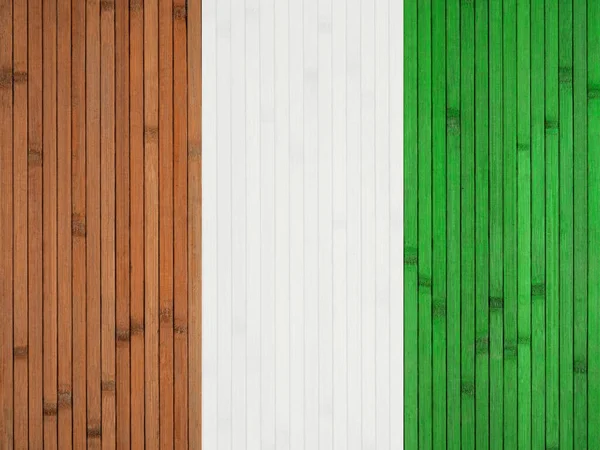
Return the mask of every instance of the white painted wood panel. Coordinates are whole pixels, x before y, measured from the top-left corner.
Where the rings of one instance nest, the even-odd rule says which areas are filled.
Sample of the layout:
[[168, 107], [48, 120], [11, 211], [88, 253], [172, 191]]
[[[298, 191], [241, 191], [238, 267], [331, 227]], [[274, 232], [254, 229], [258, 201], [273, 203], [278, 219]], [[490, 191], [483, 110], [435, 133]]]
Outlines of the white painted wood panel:
[[389, 0], [203, 0], [203, 448], [235, 450], [332, 449], [402, 449], [402, 109], [402, 2]]

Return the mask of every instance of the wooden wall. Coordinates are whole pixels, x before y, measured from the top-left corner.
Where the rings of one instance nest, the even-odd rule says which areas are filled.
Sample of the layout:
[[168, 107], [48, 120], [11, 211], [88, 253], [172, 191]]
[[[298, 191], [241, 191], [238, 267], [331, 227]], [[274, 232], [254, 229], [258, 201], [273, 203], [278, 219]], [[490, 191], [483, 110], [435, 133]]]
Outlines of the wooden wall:
[[0, 311], [0, 449], [162, 448], [200, 448], [201, 399], [200, 301], [201, 199], [201, 0], [0, 0]]
[[203, 16], [203, 300], [203, 440], [206, 449], [247, 450], [397, 450], [402, 448], [402, 264], [402, 0], [221, 0], [204, 2]]

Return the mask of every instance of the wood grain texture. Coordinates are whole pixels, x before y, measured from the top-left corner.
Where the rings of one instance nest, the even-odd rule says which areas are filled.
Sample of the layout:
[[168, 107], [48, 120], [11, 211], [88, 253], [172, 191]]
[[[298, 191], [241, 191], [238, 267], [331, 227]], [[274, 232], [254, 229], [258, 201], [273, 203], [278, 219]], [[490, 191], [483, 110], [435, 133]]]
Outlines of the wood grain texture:
[[[198, 449], [201, 445], [200, 417], [201, 309], [201, 126], [201, 14], [199, 1], [190, 2], [194, 24], [188, 25], [188, 3], [182, 0], [88, 0], [0, 0], [0, 301], [3, 313], [0, 319], [0, 449], [106, 449], [155, 448]], [[188, 45], [195, 54], [188, 58]], [[189, 438], [193, 423], [194, 440]], [[198, 274], [192, 281], [189, 272]]]
[[405, 448], [482, 448], [557, 449], [594, 448], [599, 445], [598, 337], [592, 330], [599, 325], [598, 284], [592, 280], [598, 253], [598, 123], [599, 73], [598, 4], [589, 0], [495, 0], [405, 2], [404, 107], [404, 200]]

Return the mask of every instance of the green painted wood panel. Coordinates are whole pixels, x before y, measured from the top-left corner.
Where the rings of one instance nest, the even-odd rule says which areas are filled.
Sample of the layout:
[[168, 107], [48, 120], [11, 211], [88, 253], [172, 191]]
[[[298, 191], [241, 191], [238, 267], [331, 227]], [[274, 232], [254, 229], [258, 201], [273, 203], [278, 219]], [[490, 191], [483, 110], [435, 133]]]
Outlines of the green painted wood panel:
[[600, 281], [594, 276], [600, 269], [600, 0], [417, 0], [404, 2], [404, 261], [405, 449], [600, 449]]

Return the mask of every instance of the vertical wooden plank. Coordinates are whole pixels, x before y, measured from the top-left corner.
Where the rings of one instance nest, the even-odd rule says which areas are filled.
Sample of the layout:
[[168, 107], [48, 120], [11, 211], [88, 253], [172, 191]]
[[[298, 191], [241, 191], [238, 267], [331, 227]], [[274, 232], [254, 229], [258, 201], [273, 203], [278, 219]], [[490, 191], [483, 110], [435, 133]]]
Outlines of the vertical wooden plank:
[[431, 312], [432, 230], [432, 187], [431, 170], [432, 166], [431, 91], [431, 73], [432, 69], [431, 56], [431, 0], [419, 0], [418, 5], [417, 21], [418, 35], [418, 46], [417, 63], [418, 67], [417, 90], [417, 122], [418, 188], [418, 290], [418, 382], [419, 448], [430, 448], [432, 431], [432, 398], [431, 337], [432, 333]]
[[[447, 172], [447, 315], [447, 417], [448, 449], [461, 449], [461, 281], [461, 178], [460, 93], [461, 65], [460, 60], [460, 0], [449, 0], [447, 5], [446, 30], [447, 49], [446, 96], [447, 101], [446, 118]], [[410, 319], [405, 310], [405, 333], [410, 330]], [[409, 180], [405, 177], [405, 199], [408, 195]], [[404, 166], [406, 172], [413, 162], [406, 160]], [[409, 95], [409, 86], [405, 86], [405, 95]], [[405, 340], [409, 338], [410, 334], [405, 334]], [[415, 216], [414, 221], [416, 227], [417, 220]]]
[[534, 0], [531, 4], [531, 149], [531, 329], [531, 371], [532, 383], [531, 387], [532, 431], [531, 447], [535, 449], [545, 447], [545, 322], [545, 201], [545, 187], [544, 100], [545, 81], [544, 74], [544, 1]]
[[461, 51], [460, 55], [461, 73], [461, 100], [460, 104], [461, 130], [461, 258], [461, 420], [462, 448], [475, 448], [475, 406], [474, 402], [475, 386], [475, 356], [474, 352], [475, 332], [475, 186], [474, 178], [475, 166], [474, 131], [475, 116], [474, 111], [474, 93], [475, 87], [474, 68], [474, 7], [472, 2], [461, 2]]
[[27, 2], [13, 1], [13, 75], [13, 189], [14, 197], [13, 201], [14, 259], [14, 329], [13, 333], [14, 381], [14, 448], [19, 450], [28, 448], [28, 293], [28, 238], [27, 234], [28, 220], [28, 185], [27, 152], [28, 92], [27, 73], [28, 67]]
[[189, 356], [188, 367], [189, 373], [194, 375], [189, 377], [189, 447], [201, 449], [202, 444], [201, 433], [202, 422], [201, 409], [202, 364], [201, 335], [202, 313], [201, 308], [202, 256], [202, 215], [201, 211], [202, 201], [201, 173], [202, 167], [201, 152], [202, 144], [201, 121], [202, 89], [202, 6], [200, 0], [189, 0], [187, 4], [188, 8], [188, 126], [188, 261], [188, 316], [189, 324], [188, 334]]
[[[600, 57], [600, 2], [587, 1], [587, 115], [588, 125], [587, 129], [588, 151], [588, 290], [588, 330], [587, 334], [588, 342], [588, 405], [600, 405], [600, 335], [597, 331], [600, 326], [600, 285], [594, 276], [600, 269], [600, 66], [596, 63]], [[594, 448], [600, 446], [600, 408], [588, 407], [588, 448]]]
[[504, 289], [503, 270], [504, 262], [503, 249], [503, 213], [504, 209], [503, 184], [503, 63], [502, 55], [503, 47], [503, 30], [502, 23], [503, 1], [491, 1], [489, 5], [489, 93], [489, 140], [490, 166], [489, 171], [490, 195], [489, 216], [490, 254], [489, 283], [490, 369], [490, 449], [503, 449], [503, 418], [504, 397], [503, 384], [504, 362], [503, 358], [504, 350], [503, 322], [504, 302]]
[[44, 447], [51, 449], [57, 448], [57, 300], [57, 102], [57, 32], [56, 28], [57, 18], [57, 0], [43, 2], [43, 197], [43, 337], [43, 377]]
[[131, 287], [130, 324], [131, 362], [131, 447], [136, 449], [144, 447], [145, 399], [145, 386], [144, 379], [145, 369], [144, 328], [144, 204], [144, 139], [144, 88], [143, 47], [144, 39], [143, 4], [141, 0], [131, 0], [130, 7], [129, 63], [130, 67], [130, 212]]
[[151, 0], [144, 3], [144, 182], [145, 186], [144, 199], [145, 276], [145, 324], [144, 328], [145, 346], [145, 448], [150, 450], [159, 448], [160, 438], [159, 405], [159, 347], [158, 343], [159, 325], [159, 220], [158, 204], [159, 200], [159, 168], [158, 145], [159, 100], [158, 93], [159, 72], [158, 61], [158, 0]]
[[[259, 47], [258, 60], [260, 87], [259, 99], [260, 115], [259, 135], [260, 149], [259, 167], [260, 181], [257, 185], [260, 193], [259, 215], [260, 219], [260, 278], [260, 310], [259, 315], [260, 337], [257, 343], [260, 356], [256, 362], [260, 362], [260, 422], [261, 448], [273, 448], [275, 444], [275, 312], [275, 208], [274, 203], [275, 182], [274, 73], [274, 0], [261, 0], [257, 17], [259, 25], [258, 43]], [[224, 168], [232, 177], [232, 165], [231, 90], [232, 76], [221, 75], [227, 66], [232, 75], [231, 59], [218, 73], [223, 83], [222, 94], [218, 92], [218, 107], [229, 120], [229, 126], [223, 129], [229, 135], [223, 139], [218, 135], [219, 146], [223, 146], [219, 180], [228, 180], [220, 174]], [[233, 376], [231, 362], [231, 336], [219, 337], [219, 359], [224, 369], [219, 375], [229, 393]], [[230, 232], [228, 245], [219, 245], [219, 252], [231, 250], [231, 223], [233, 215], [233, 203], [219, 199], [219, 207], [229, 207], [229, 211], [221, 216], [225, 221], [218, 234]], [[231, 317], [233, 312], [230, 286], [226, 289], [219, 287], [221, 311]], [[314, 315], [305, 335], [318, 346], [318, 300], [312, 308]], [[319, 392], [315, 389], [305, 398], [315, 422], [319, 420]], [[317, 3], [309, 7], [311, 11], [305, 22], [311, 30], [310, 40], [317, 41]], [[222, 262], [219, 271], [220, 277], [231, 285], [232, 252], [227, 258], [218, 257]], [[307, 249], [316, 267], [318, 263], [318, 226], [311, 224], [315, 244], [314, 248]], [[318, 370], [311, 370], [306, 373], [307, 382], [318, 386]], [[315, 85], [309, 109], [317, 117], [317, 89]], [[229, 51], [221, 51], [217, 47], [217, 56], [227, 55], [231, 58], [231, 27], [230, 32], [225, 39], [229, 40]], [[231, 328], [219, 320], [219, 333], [233, 332]], [[232, 12], [231, 2], [222, 2], [225, 11], [229, 11], [229, 19]], [[313, 434], [312, 446], [318, 446], [318, 427]], [[315, 292], [314, 299], [318, 299], [318, 281], [316, 276], [313, 280]], [[318, 66], [318, 62], [309, 61], [305, 59], [306, 69]], [[219, 187], [219, 195], [232, 195], [232, 191]], [[318, 130], [314, 130], [314, 148], [318, 147]], [[218, 404], [221, 411], [227, 414], [226, 401]], [[316, 181], [311, 185], [316, 187], [318, 183], [316, 173], [309, 176]], [[311, 369], [318, 365], [318, 358], [315, 354]], [[313, 206], [318, 210], [318, 197], [315, 196]], [[229, 102], [228, 107], [220, 108], [221, 103]], [[232, 432], [225, 426], [219, 426], [224, 431]], [[229, 157], [228, 167], [224, 164]], [[318, 215], [314, 212], [315, 223]], [[228, 344], [230, 349], [223, 350]], [[312, 3], [307, 1], [304, 6]]]
[[130, 165], [129, 100], [129, 76], [129, 0], [116, 2], [115, 19], [115, 98], [117, 103], [115, 109], [115, 170], [116, 184], [115, 188], [116, 216], [116, 333], [116, 441], [117, 449], [130, 449], [130, 303], [130, 184], [129, 169]]
[[573, 31], [572, 0], [559, 0], [558, 56], [559, 66], [558, 72], [559, 90], [559, 231], [560, 238], [559, 245], [559, 293], [560, 297], [559, 316], [559, 346], [560, 368], [559, 372], [560, 448], [571, 449], [573, 445], [573, 306], [573, 141], [573, 87], [572, 74], [573, 54], [572, 45]]
[[[407, 125], [404, 118], [405, 110], [404, 102], [409, 94], [404, 90], [403, 79], [405, 64], [403, 45], [395, 45], [403, 40], [405, 25], [402, 20], [405, 3], [397, 2], [389, 2], [389, 9], [390, 71], [389, 75], [390, 89], [389, 103], [390, 151], [389, 167], [390, 175], [390, 300], [390, 323], [395, 324], [390, 330], [390, 343], [401, 342], [405, 333], [404, 304], [394, 300], [402, 297], [406, 281], [404, 277], [405, 257], [403, 218], [405, 213], [402, 197], [405, 177], [391, 176], [396, 173], [405, 173], [409, 168], [403, 166], [405, 154], [393, 150], [404, 144], [403, 136]], [[405, 385], [392, 381], [400, 378], [405, 369], [402, 346], [398, 345], [390, 349], [390, 423], [391, 427], [390, 445], [393, 449], [402, 447], [406, 429], [402, 424], [405, 405], [402, 400]], [[341, 108], [338, 115], [344, 118], [346, 103], [340, 103]], [[338, 70], [345, 71], [345, 60], [340, 58]], [[343, 39], [345, 27], [338, 34], [339, 43]], [[343, 254], [339, 257], [344, 263], [347, 257]], [[345, 157], [345, 142], [342, 141], [344, 151], [340, 153]], [[346, 446], [338, 446], [335, 450], [342, 450]], [[339, 118], [345, 129], [346, 121]], [[334, 13], [334, 31], [336, 21]], [[340, 388], [344, 389], [346, 385], [342, 384]], [[346, 295], [343, 290], [339, 295]], [[340, 368], [345, 371], [345, 364]], [[340, 268], [345, 269], [343, 262]], [[338, 102], [333, 101], [337, 108]], [[417, 75], [413, 71], [411, 76]], [[341, 8], [336, 11], [345, 11]], [[395, 250], [401, 248], [402, 252]], [[342, 425], [341, 430], [346, 431]], [[345, 2], [338, 0], [340, 4]], [[414, 372], [414, 366], [410, 373]]]
[[417, 212], [417, 168], [417, 50], [417, 2], [404, 2], [404, 22], [405, 28], [404, 45], [405, 59], [404, 74], [404, 232], [404, 360], [405, 365], [404, 380], [404, 448], [418, 448], [418, 443], [418, 338], [414, 339], [418, 332], [417, 322], [418, 318], [417, 289], [417, 243], [418, 239]]
[[[232, 315], [231, 368], [232, 373], [231, 384], [231, 416], [232, 422], [231, 448], [245, 447], [247, 440], [246, 414], [247, 398], [246, 318], [247, 312], [247, 270], [246, 263], [247, 253], [246, 216], [247, 218], [246, 185], [246, 58], [245, 22], [246, 16], [244, 6], [246, 0], [232, 0], [231, 8], [231, 130], [237, 130], [231, 133], [231, 181], [232, 185], [231, 212], [232, 216], [231, 241], [233, 256], [231, 260], [232, 268], [231, 277]], [[278, 400], [289, 401], [287, 389], [283, 397]], [[287, 153], [283, 148], [281, 153], [284, 158]], [[286, 284], [286, 293], [289, 293], [289, 284]], [[285, 421], [285, 412], [280, 418]], [[285, 296], [281, 300], [285, 305]], [[286, 332], [290, 329], [287, 323]], [[279, 117], [275, 113], [275, 121]], [[286, 349], [289, 350], [289, 341]]]
[[545, 42], [546, 46], [545, 75], [546, 84], [545, 107], [546, 185], [546, 371], [546, 448], [558, 448], [559, 444], [559, 342], [558, 338], [559, 322], [559, 285], [558, 281], [559, 273], [559, 254], [558, 190], [559, 186], [558, 173], [559, 165], [558, 152], [558, 1], [546, 1], [545, 12]]
[[115, 27], [115, 0], [100, 0], [100, 60], [101, 64], [100, 85], [100, 155], [101, 235], [101, 357], [102, 370], [101, 383], [102, 407], [102, 449], [115, 449], [116, 441], [115, 353], [115, 237]]
[[100, 251], [101, 232], [100, 173], [101, 157], [100, 144], [100, 6], [99, 0], [87, 1], [86, 16], [86, 181], [86, 202], [87, 278], [87, 387], [87, 427], [88, 449], [101, 449], [102, 428], [101, 379], [101, 320], [100, 316], [101, 288]]
[[[396, 44], [391, 41], [390, 32], [392, 25], [390, 17], [390, 3], [386, 0], [376, 0], [374, 6], [374, 88], [375, 96], [373, 120], [374, 124], [375, 165], [374, 170], [375, 223], [374, 240], [375, 261], [374, 265], [375, 275], [374, 299], [375, 315], [375, 349], [374, 353], [375, 375], [375, 403], [374, 407], [376, 440], [374, 447], [384, 450], [392, 450], [391, 431], [401, 423], [390, 417], [392, 384], [391, 363], [392, 351], [398, 354], [399, 342], [392, 344], [391, 327], [400, 327], [401, 323], [390, 318], [392, 300], [390, 296], [391, 284], [397, 281], [391, 277], [391, 252], [399, 253], [400, 246], [393, 250], [391, 246], [392, 208], [400, 205], [400, 199], [392, 198], [390, 192], [391, 179], [402, 172], [393, 172], [390, 167], [391, 155], [390, 134], [393, 126], [390, 117], [390, 76], [391, 70], [390, 51]], [[445, 411], [446, 396], [445, 357], [445, 317], [441, 334], [438, 326], [440, 321], [434, 319], [434, 352], [444, 360], [444, 366], [433, 363], [434, 390], [443, 382], [443, 402], [435, 401], [433, 407], [441, 417], [441, 403]], [[327, 52], [324, 64], [329, 77], [324, 89], [329, 95], [326, 116], [332, 118], [325, 125], [326, 131], [333, 127], [334, 87], [335, 81], [331, 79], [329, 64], [333, 65], [332, 39], [324, 42], [331, 50]], [[435, 49], [439, 49], [440, 41], [445, 43], [445, 12], [438, 14], [444, 6], [445, 1], [436, 1], [433, 16], [441, 21], [432, 22], [432, 26], [437, 25], [437, 36]], [[434, 145], [438, 144], [438, 137], [445, 144], [445, 101], [442, 106], [436, 102], [439, 122], [434, 122], [436, 132]], [[327, 166], [322, 166], [327, 176], [329, 195], [333, 195], [335, 163], [333, 148], [331, 156], [327, 155]], [[443, 210], [443, 242], [445, 248], [445, 177], [442, 185], [434, 185], [433, 201], [440, 201], [434, 189], [439, 188], [444, 193], [443, 200], [437, 211]], [[332, 373], [334, 368], [329, 366], [325, 375], [331, 384], [320, 383], [327, 396], [336, 390]], [[436, 430], [442, 429], [445, 440], [446, 417], [436, 420], [435, 414], [433, 420], [434, 434], [432, 438], [436, 439]], [[323, 320], [327, 326], [322, 333], [333, 333], [326, 329], [332, 326], [337, 311], [333, 308]], [[435, 72], [445, 100], [445, 67], [442, 62], [443, 70]], [[326, 215], [328, 222], [332, 220], [337, 199], [332, 197], [331, 202], [325, 206], [332, 212]], [[333, 243], [328, 248], [329, 266], [338, 265], [338, 260], [334, 260]], [[334, 272], [324, 262], [326, 269], [321, 277], [330, 280]], [[332, 364], [337, 348], [333, 347], [333, 354], [325, 354], [328, 364]], [[324, 149], [331, 147], [333, 140], [333, 135], [323, 145]], [[327, 285], [329, 290], [325, 295], [333, 296], [333, 283]], [[435, 150], [434, 155], [435, 161], [439, 162], [440, 151]], [[439, 367], [440, 378], [435, 382], [435, 372]], [[329, 6], [329, 21], [333, 20], [333, 12]], [[445, 293], [445, 275], [440, 289]], [[439, 338], [443, 332], [443, 339], [436, 339], [436, 330]], [[445, 174], [445, 153], [443, 162]], [[331, 227], [328, 231], [333, 238]], [[437, 276], [434, 268], [433, 279]], [[328, 447], [324, 443], [321, 448]]]
[[[332, 57], [333, 84], [332, 88], [333, 104], [332, 118], [333, 124], [332, 148], [333, 154], [333, 214], [334, 226], [332, 239], [334, 264], [333, 273], [333, 304], [334, 312], [333, 327], [334, 331], [333, 378], [334, 385], [333, 400], [333, 449], [339, 450], [348, 448], [348, 410], [347, 379], [348, 355], [345, 348], [348, 337], [347, 326], [347, 195], [346, 187], [347, 183], [347, 130], [346, 35], [347, 31], [346, 16], [346, 0], [334, 0], [332, 16], [332, 40], [333, 44]], [[287, 62], [276, 53], [276, 64], [285, 63], [290, 85], [293, 75], [289, 62], [293, 56], [288, 56]], [[293, 266], [291, 250], [293, 239], [290, 231], [289, 236], [289, 259], [288, 270]], [[293, 158], [292, 148], [290, 141], [288, 175], [292, 166]], [[293, 128], [290, 119], [292, 115], [288, 113], [289, 134], [288, 141], [293, 134]], [[287, 54], [292, 37], [288, 37], [287, 41], [281, 52]], [[291, 2], [286, 13], [288, 27], [292, 27], [289, 12], [292, 8]], [[287, 203], [293, 187], [289, 179]], [[402, 84], [402, 73], [398, 73], [397, 86]], [[416, 366], [405, 374], [416, 374]], [[397, 253], [398, 260], [402, 260], [403, 251]], [[289, 365], [290, 382], [294, 376]], [[288, 94], [290, 113], [292, 106], [291, 99]], [[401, 392], [402, 386], [398, 386], [396, 393]], [[413, 375], [409, 382], [417, 382]], [[399, 425], [403, 417], [397, 416]], [[402, 246], [402, 242], [395, 241], [397, 245]], [[294, 207], [290, 203], [289, 211]], [[294, 357], [290, 353], [289, 361]], [[397, 5], [400, 10], [404, 5]], [[403, 183], [398, 177], [397, 182]], [[398, 271], [402, 273], [402, 266]], [[290, 304], [292, 295], [290, 291]], [[291, 423], [291, 413], [289, 419]]]
[[0, 304], [3, 312], [0, 321], [0, 441], [3, 448], [12, 448], [14, 444], [13, 429], [13, 275], [13, 130], [13, 53], [12, 45], [13, 33], [13, 6], [11, 0], [3, 0], [0, 4], [0, 41], [4, 44], [0, 45], [0, 228], [1, 232], [0, 241], [0, 253], [2, 257], [0, 265]]
[[57, 8], [57, 109], [57, 145], [58, 157], [57, 168], [58, 184], [57, 188], [58, 202], [57, 218], [58, 268], [58, 449], [72, 449], [72, 278], [71, 226], [72, 216], [71, 191], [72, 162], [71, 157], [71, 140], [72, 136], [71, 115], [71, 0], [59, 0]]
[[[361, 0], [347, 2], [347, 35], [346, 39], [347, 67], [355, 69], [347, 71], [347, 185], [348, 212], [347, 225], [348, 234], [347, 247], [347, 286], [348, 362], [348, 450], [359, 450], [362, 446], [362, 413], [363, 409], [361, 376], [362, 358], [362, 333], [361, 288], [362, 284], [361, 261], [363, 255], [361, 245], [361, 132], [361, 71], [359, 70], [361, 58], [360, 40], [361, 34]], [[419, 386], [415, 383], [415, 413], [418, 414], [418, 390]], [[414, 332], [418, 333], [418, 309], [415, 309], [414, 324]], [[415, 307], [417, 307], [418, 289], [415, 278]], [[419, 347], [415, 347], [414, 361], [418, 360]], [[306, 239], [298, 245], [302, 252], [306, 243]], [[307, 171], [304, 156], [302, 170]], [[415, 248], [418, 240], [418, 234], [415, 233]], [[415, 139], [415, 151], [419, 143]], [[415, 220], [418, 212], [415, 205]], [[305, 291], [303, 301], [307, 302]], [[415, 122], [417, 111], [415, 102]], [[413, 163], [417, 162], [417, 152]], [[420, 417], [417, 415], [415, 420], [420, 421]], [[417, 86], [416, 82], [414, 88], [416, 94]], [[417, 433], [416, 438], [418, 443], [419, 436]], [[417, 371], [414, 376], [420, 376]], [[415, 422], [416, 427], [420, 422]], [[415, 33], [415, 39], [419, 38]], [[417, 269], [415, 265], [415, 277]]]
[[42, 306], [43, 286], [41, 273], [43, 269], [42, 242], [42, 143], [42, 86], [43, 69], [42, 64], [42, 0], [30, 0], [28, 4], [28, 163], [28, 273], [38, 275], [28, 277], [28, 345], [29, 425], [29, 448], [43, 448], [43, 396], [42, 373], [42, 321], [43, 315]]
[[504, 118], [503, 122], [504, 174], [503, 184], [504, 196], [504, 338], [504, 441], [506, 448], [517, 448], [517, 411], [517, 273], [517, 162], [516, 151], [517, 147], [516, 96], [517, 79], [516, 66], [517, 53], [516, 40], [516, 0], [506, 0], [504, 4], [503, 19], [503, 74]]
[[159, 290], [159, 311], [160, 321], [159, 340], [160, 426], [160, 448], [169, 449], [173, 447], [173, 303], [173, 204], [174, 200], [173, 195], [173, 0], [159, 0], [159, 34], [158, 38], [159, 52], [158, 68], [159, 72], [159, 157], [159, 265], [160, 269]]
[[72, 92], [72, 144], [71, 148], [72, 164], [72, 268], [73, 358], [72, 402], [73, 422], [73, 446], [77, 449], [86, 448], [87, 432], [86, 415], [87, 407], [87, 366], [86, 337], [87, 333], [86, 258], [86, 11], [84, 2], [72, 1]]
[[447, 324], [446, 317], [447, 305], [446, 301], [447, 283], [446, 273], [447, 251], [446, 233], [447, 203], [446, 191], [447, 185], [446, 120], [446, 5], [444, 0], [434, 0], [432, 15], [432, 61], [439, 61], [432, 68], [432, 119], [433, 173], [433, 243], [432, 305], [433, 335], [433, 449], [446, 449], [446, 383], [446, 349], [447, 343], [446, 334]]
[[173, 227], [174, 239], [174, 341], [174, 446], [176, 450], [188, 448], [188, 292], [187, 248], [188, 238], [187, 228], [188, 212], [187, 203], [188, 197], [187, 128], [188, 114], [187, 94], [187, 13], [185, 0], [174, 0], [173, 9], [173, 96], [174, 100], [173, 117], [174, 126], [173, 145], [174, 223]]
[[517, 331], [518, 399], [518, 447], [524, 449], [531, 449], [531, 292], [531, 161], [530, 74], [531, 70], [530, 53], [530, 1], [518, 1], [517, 8], [517, 126], [517, 225], [518, 232], [517, 239], [517, 289], [518, 327]]
[[[275, 145], [275, 207], [275, 365], [275, 448], [290, 448], [291, 406], [290, 395], [291, 381], [290, 364], [292, 357], [290, 353], [290, 302], [291, 298], [290, 285], [291, 276], [290, 271], [290, 177], [291, 157], [290, 134], [290, 31], [290, 4], [286, 2], [274, 2], [274, 60], [275, 98], [274, 103]], [[236, 333], [239, 339], [234, 339], [234, 352], [233, 373], [242, 375], [234, 378], [233, 394], [234, 408], [234, 420], [245, 420], [245, 398], [237, 401], [236, 397], [241, 394], [245, 396], [246, 383], [245, 360], [245, 333]], [[232, 75], [239, 74], [239, 81], [244, 80], [245, 64], [244, 52], [245, 40], [243, 31], [236, 28], [243, 28], [244, 13], [233, 15], [238, 19], [232, 22], [232, 56], [237, 63], [232, 68]], [[234, 236], [234, 246], [238, 242], [238, 251], [245, 256], [246, 205], [245, 196], [239, 196], [239, 200], [233, 204]], [[233, 127], [243, 135], [245, 130], [245, 84], [240, 82], [232, 84], [233, 110]], [[238, 287], [233, 291], [234, 311], [246, 315], [245, 296], [246, 262], [244, 257], [238, 264], [234, 264], [234, 274]], [[245, 136], [235, 137], [237, 133], [232, 135], [233, 180], [242, 177], [246, 169]], [[245, 424], [234, 429], [232, 445], [236, 449], [236, 442], [245, 442]], [[238, 0], [232, 3], [232, 10], [236, 11], [245, 2]], [[244, 189], [245, 179], [238, 181], [238, 189]], [[332, 437], [331, 445], [336, 445]]]
[[574, 351], [573, 355], [574, 385], [574, 430], [573, 449], [588, 448], [587, 434], [588, 412], [588, 379], [587, 372], [588, 362], [587, 331], [588, 321], [587, 317], [588, 289], [588, 193], [587, 116], [587, 0], [574, 0], [573, 5], [573, 121], [574, 126], [573, 147], [573, 173], [574, 187], [573, 191], [574, 221], [574, 273], [573, 277], [574, 291]]
[[[376, 368], [376, 314], [375, 310], [376, 288], [376, 213], [375, 180], [376, 176], [375, 155], [375, 59], [375, 1], [360, 1], [360, 142], [359, 154], [360, 206], [359, 210], [360, 246], [360, 306], [361, 352], [361, 417], [362, 437], [361, 448], [377, 447], [375, 390]], [[427, 56], [424, 60], [429, 81], [425, 84], [429, 95], [425, 97], [428, 114], [428, 136], [424, 141], [425, 158], [429, 161], [422, 166], [429, 166], [427, 189], [423, 191], [427, 199], [423, 206], [429, 210], [424, 223], [424, 235], [429, 237], [428, 245], [421, 247], [428, 253], [423, 271], [431, 282], [432, 268], [432, 248], [431, 244], [432, 228], [432, 181], [431, 80], [431, 1], [427, 0], [428, 5], [425, 13], [428, 21]], [[420, 351], [428, 354], [428, 362], [422, 366], [426, 374], [423, 385], [427, 387], [427, 393], [421, 399], [429, 398], [427, 424], [423, 429], [429, 433], [425, 440], [430, 447], [432, 440], [432, 332], [431, 307], [431, 284], [420, 291], [420, 295], [427, 299], [424, 304], [426, 327], [429, 331], [428, 339], [419, 340], [423, 345]], [[318, 118], [317, 129], [323, 128], [322, 119]], [[312, 162], [307, 158], [307, 171], [311, 170]], [[309, 300], [307, 314], [318, 306], [311, 306]], [[310, 340], [306, 340], [309, 348], [313, 346]], [[309, 53], [319, 53], [317, 48]], [[321, 278], [321, 268], [316, 278]], [[307, 212], [311, 216], [310, 208], [306, 208]], [[318, 153], [325, 152], [322, 147]], [[309, 298], [313, 297], [308, 290]], [[312, 134], [309, 127], [308, 133]]]
[[489, 156], [488, 137], [489, 123], [488, 110], [489, 106], [488, 23], [488, 1], [475, 1], [475, 249], [475, 405], [475, 440], [477, 449], [487, 449], [489, 445], [489, 263]]
[[[250, 13], [246, 15], [246, 113], [246, 153], [247, 249], [246, 255], [247, 277], [246, 338], [247, 381], [246, 414], [247, 418], [246, 441], [247, 450], [259, 450], [261, 446], [261, 372], [261, 260], [261, 225], [260, 218], [261, 152], [260, 129], [261, 124], [260, 21], [260, 0], [246, 0], [246, 6]], [[213, 104], [214, 111], [218, 111], [224, 89], [219, 89], [219, 38], [214, 36], [214, 48], [206, 52], [207, 65], [215, 61], [214, 82], [207, 79], [204, 89], [215, 93], [206, 95], [206, 105]], [[295, 320], [303, 327], [299, 331], [294, 349], [302, 363], [298, 368], [298, 380], [302, 380], [302, 388], [297, 393], [298, 398], [304, 399], [305, 393], [305, 312], [303, 308]], [[219, 387], [219, 345], [214, 345], [212, 349], [206, 351], [206, 363], [207, 373], [205, 385], [208, 391], [213, 386]], [[219, 183], [219, 153], [212, 156], [207, 151], [204, 170], [207, 174], [203, 181], [217, 190]], [[219, 327], [219, 304], [209, 309], [207, 300], [206, 307], [206, 331], [218, 339]], [[292, 290], [298, 290], [297, 306], [304, 306], [304, 258], [300, 260], [295, 268], [296, 282], [291, 285]], [[202, 436], [207, 448], [216, 446], [218, 438], [218, 420], [207, 419], [203, 421], [207, 430]], [[303, 54], [303, 3], [299, 3], [295, 13], [298, 22], [297, 39], [299, 56]], [[204, 401], [203, 417], [210, 416], [219, 409], [219, 393], [213, 397], [208, 395]], [[293, 198], [300, 213], [295, 216], [304, 222], [304, 186], [301, 181]], [[201, 289], [209, 295], [218, 295], [218, 273], [214, 278], [207, 274], [206, 283]], [[301, 105], [304, 93], [304, 67], [300, 56], [297, 68], [300, 81], [297, 86], [297, 100]], [[218, 242], [213, 248], [206, 246], [206, 260], [213, 264], [219, 264]], [[299, 446], [305, 446], [305, 406], [304, 401], [300, 435], [294, 438]], [[213, 136], [215, 149], [219, 150], [219, 118], [217, 112], [214, 125], [214, 133], [206, 134], [207, 139]], [[219, 3], [210, 17], [215, 19], [214, 33], [219, 34]], [[206, 237], [211, 240], [219, 238], [218, 223], [213, 232], [206, 226]], [[219, 199], [215, 196], [214, 203], [206, 203], [207, 211], [219, 212]], [[297, 236], [303, 238], [298, 244], [304, 257], [304, 227]], [[303, 153], [303, 138], [297, 137], [299, 150]], [[297, 180], [303, 180], [304, 174], [303, 169], [297, 172]], [[299, 107], [299, 119], [304, 121], [304, 109]], [[212, 440], [208, 430], [214, 428], [215, 432]], [[207, 140], [207, 148], [211, 148], [211, 141]], [[212, 366], [217, 367], [215, 371], [208, 369]], [[208, 289], [212, 284], [214, 293]]]

